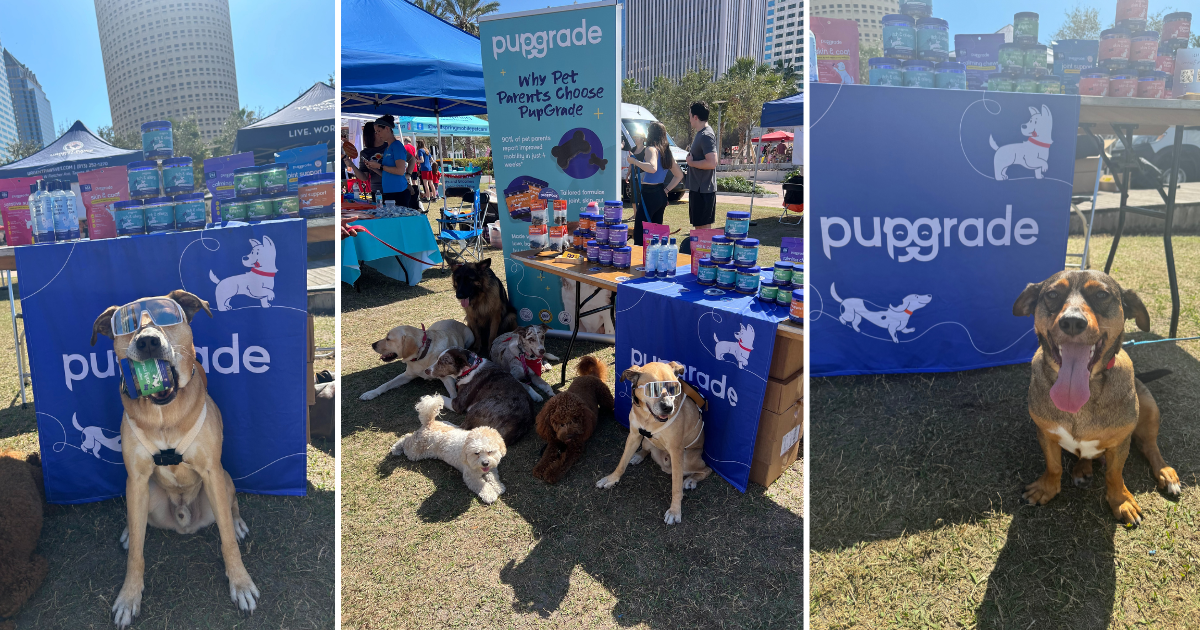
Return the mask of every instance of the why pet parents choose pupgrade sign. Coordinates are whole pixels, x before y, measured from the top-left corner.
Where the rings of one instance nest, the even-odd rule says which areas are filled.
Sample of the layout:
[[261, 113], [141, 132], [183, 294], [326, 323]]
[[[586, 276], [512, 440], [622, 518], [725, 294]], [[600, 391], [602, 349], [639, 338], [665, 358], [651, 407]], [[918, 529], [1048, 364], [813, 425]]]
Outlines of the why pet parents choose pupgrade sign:
[[813, 164], [812, 232], [808, 264], [812, 372], [817, 375], [952, 371], [1028, 362], [1038, 346], [1031, 319], [1012, 316], [1012, 303], [1029, 282], [1039, 282], [1064, 267], [1080, 99], [1076, 96], [858, 86], [814, 85], [810, 87], [813, 111], [812, 140], [823, 158]]
[[705, 421], [704, 461], [740, 491], [746, 490], [773, 351], [778, 323], [788, 317], [787, 308], [759, 302], [755, 296], [743, 296], [730, 292], [710, 296], [691, 274], [674, 282], [640, 279], [622, 284], [617, 290], [616, 385], [614, 390], [616, 419], [627, 427], [632, 401], [630, 383], [619, 378], [628, 367], [654, 362], [683, 364], [687, 370], [679, 378], [696, 389], [709, 403], [701, 418]]
[[490, 133], [509, 295], [517, 310], [521, 326], [540, 323], [566, 330], [568, 319], [559, 278], [529, 270], [511, 259], [513, 252], [530, 250], [531, 204], [544, 203], [549, 211], [556, 199], [567, 200], [569, 221], [575, 221], [588, 202], [619, 199], [620, 51], [619, 9], [612, 1], [553, 8], [542, 11], [484, 17], [479, 24]]
[[199, 363], [207, 372], [209, 393], [221, 411], [224, 428], [222, 463], [239, 491], [286, 495], [306, 494], [307, 280], [305, 222], [294, 220], [189, 232], [17, 248], [16, 252], [47, 498], [52, 503], [82, 503], [124, 495], [126, 478], [120, 433], [123, 408], [119, 397], [120, 371], [110, 338], [99, 335], [95, 346], [90, 345], [94, 320], [109, 307], [183, 288], [209, 302], [213, 317], [199, 311], [191, 323]]

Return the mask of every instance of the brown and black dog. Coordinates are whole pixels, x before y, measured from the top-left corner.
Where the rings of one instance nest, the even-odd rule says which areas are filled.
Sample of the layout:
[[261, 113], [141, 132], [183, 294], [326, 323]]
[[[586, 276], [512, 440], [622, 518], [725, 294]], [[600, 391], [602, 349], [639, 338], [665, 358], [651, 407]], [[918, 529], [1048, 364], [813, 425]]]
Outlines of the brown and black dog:
[[584, 453], [586, 443], [594, 432], [600, 411], [612, 411], [614, 407], [613, 395], [607, 384], [607, 369], [604, 363], [593, 356], [582, 357], [577, 366], [577, 376], [567, 390], [552, 397], [541, 409], [536, 418], [536, 432], [547, 444], [540, 460], [532, 470], [532, 476], [553, 485], [565, 475]]
[[1059, 272], [1041, 283], [1028, 285], [1012, 306], [1015, 316], [1035, 315], [1035, 327], [1040, 345], [1032, 361], [1032, 376], [1029, 391], [1029, 412], [1038, 427], [1038, 438], [1046, 460], [1046, 471], [1037, 481], [1028, 485], [1023, 496], [1032, 504], [1045, 504], [1057, 495], [1061, 484], [1063, 448], [1080, 458], [1071, 471], [1075, 486], [1090, 481], [1093, 459], [1105, 457], [1106, 498], [1115, 517], [1126, 524], [1140, 524], [1143, 512], [1124, 484], [1122, 474], [1133, 437], [1137, 439], [1159, 489], [1174, 497], [1180, 494], [1180, 482], [1175, 470], [1166, 465], [1156, 444], [1161, 414], [1148, 388], [1135, 376], [1132, 361], [1121, 345], [1125, 319], [1134, 319], [1142, 331], [1150, 330], [1149, 313], [1134, 291], [1122, 289], [1113, 278], [1096, 270]]
[[440, 379], [448, 377], [454, 379], [456, 391], [454, 399], [443, 396], [444, 408], [465, 414], [465, 420], [458, 426], [466, 431], [486, 425], [498, 431], [507, 446], [511, 446], [525, 435], [533, 424], [534, 418], [532, 402], [520, 383], [504, 368], [463, 348], [451, 348], [442, 352], [434, 363], [424, 371], [426, 375]]
[[492, 343], [499, 334], [514, 331], [518, 325], [517, 311], [509, 299], [503, 285], [491, 268], [491, 259], [485, 259], [476, 263], [465, 263], [453, 268], [452, 282], [456, 295], [465, 311], [466, 324], [474, 335], [474, 341], [469, 349], [477, 354], [484, 356], [489, 354]]

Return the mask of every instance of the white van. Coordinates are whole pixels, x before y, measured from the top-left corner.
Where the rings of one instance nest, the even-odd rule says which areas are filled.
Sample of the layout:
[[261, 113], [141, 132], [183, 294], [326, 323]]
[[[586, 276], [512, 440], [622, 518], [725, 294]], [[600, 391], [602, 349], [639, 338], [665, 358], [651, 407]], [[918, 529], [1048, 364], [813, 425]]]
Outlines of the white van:
[[[622, 129], [622, 198], [628, 202], [632, 197], [629, 187], [629, 166], [626, 160], [627, 150], [635, 145], [632, 134], [637, 133], [644, 138], [649, 124], [659, 120], [648, 110], [638, 105], [621, 103]], [[667, 133], [667, 140], [670, 146], [672, 156], [679, 165], [686, 177], [687, 169], [686, 161], [687, 151], [678, 147], [673, 139]], [[686, 185], [682, 180], [676, 188], [668, 192], [668, 198], [672, 201], [678, 201], [686, 191]]]

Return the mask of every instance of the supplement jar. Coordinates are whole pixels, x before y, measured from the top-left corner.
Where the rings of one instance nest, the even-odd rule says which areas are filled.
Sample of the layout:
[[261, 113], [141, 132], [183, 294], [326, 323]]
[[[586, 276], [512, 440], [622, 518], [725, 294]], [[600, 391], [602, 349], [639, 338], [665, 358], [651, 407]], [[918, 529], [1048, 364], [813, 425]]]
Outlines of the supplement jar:
[[596, 240], [602, 243], [609, 243], [609, 225], [605, 222], [602, 221], [597, 223], [594, 232], [596, 236]]
[[300, 214], [298, 193], [293, 193], [283, 192], [275, 195], [271, 198], [274, 209], [273, 214], [275, 219], [290, 218], [298, 218]]
[[1055, 75], [1043, 75], [1038, 77], [1037, 81], [1038, 85], [1038, 92], [1045, 94], [1062, 94], [1062, 78]]
[[999, 70], [1003, 72], [1012, 73], [1020, 73], [1024, 71], [1025, 59], [1025, 52], [1023, 46], [1017, 43], [1006, 43], [1000, 45], [999, 54]]
[[1167, 73], [1169, 76], [1173, 76], [1174, 72], [1176, 55], [1176, 50], [1167, 44], [1165, 43], [1159, 45], [1156, 60], [1155, 70]]
[[793, 292], [785, 290], [778, 290], [776, 296], [776, 304], [785, 307], [790, 307]]
[[901, 13], [916, 19], [931, 17], [933, 11], [932, 0], [900, 0], [899, 5]]
[[579, 229], [591, 231], [594, 230], [597, 219], [594, 213], [590, 212], [580, 212], [578, 224]]
[[789, 321], [794, 324], [803, 325], [803, 309], [804, 305], [802, 289], [796, 289], [791, 292], [791, 303], [789, 309]]
[[173, 157], [173, 145], [172, 126], [169, 121], [150, 121], [141, 125], [143, 157], [147, 160], [157, 160]]
[[1145, 71], [1138, 74], [1137, 98], [1162, 99], [1166, 99], [1166, 88], [1167, 74], [1156, 71]]
[[1161, 41], [1166, 42], [1172, 42], [1179, 41], [1184, 42], [1184, 46], [1180, 47], [1186, 47], [1186, 42], [1191, 38], [1190, 23], [1193, 15], [1189, 12], [1175, 12], [1165, 16], [1163, 21]]
[[1098, 53], [1099, 65], [1114, 70], [1113, 62], [1128, 62], [1130, 58], [1131, 40], [1130, 32], [1122, 28], [1102, 30]]
[[914, 87], [933, 88], [935, 84], [933, 69], [933, 64], [925, 60], [911, 60], [902, 62], [903, 86]]
[[883, 31], [884, 53], [887, 57], [903, 60], [912, 60], [916, 52], [916, 40], [915, 21], [913, 17], [902, 14], [889, 14], [882, 17]]
[[619, 223], [614, 225], [608, 225], [608, 243], [614, 247], [621, 247], [625, 246], [628, 240], [628, 224]]
[[726, 264], [732, 262], [733, 252], [733, 242], [726, 236], [717, 235], [712, 237], [712, 241], [710, 249], [710, 256], [712, 261], [717, 265]]
[[758, 253], [760, 242], [756, 239], [750, 239], [748, 238], [739, 240], [734, 243], [734, 265], [740, 267], [750, 267], [756, 265]]
[[988, 76], [988, 81], [986, 87], [987, 91], [994, 92], [1011, 92], [1015, 91], [1015, 79], [1013, 75], [1004, 72], [993, 73]]
[[135, 161], [127, 164], [127, 175], [131, 199], [143, 199], [160, 196], [160, 174], [157, 168], [157, 163], [153, 161]]
[[737, 270], [733, 264], [722, 264], [717, 267], [716, 280], [717, 286], [724, 289], [733, 289], [736, 284]]
[[1148, 8], [1149, 0], [1117, 0], [1115, 20], [1118, 22], [1126, 20], [1147, 20], [1148, 16]]
[[145, 200], [143, 207], [146, 233], [158, 233], [175, 231], [175, 215], [174, 200], [170, 197], [153, 197]]
[[1097, 67], [1081, 69], [1078, 87], [1078, 94], [1082, 96], [1107, 96], [1109, 85], [1109, 74], [1106, 69]]
[[726, 215], [726, 220], [724, 228], [724, 236], [731, 240], [738, 240], [747, 236], [750, 222], [750, 213], [747, 211], [729, 211]]
[[287, 163], [275, 163], [262, 166], [260, 173], [260, 182], [264, 194], [275, 194], [287, 191], [288, 187]]
[[247, 203], [245, 199], [241, 199], [235, 198], [221, 201], [220, 207], [221, 213], [220, 217], [222, 222], [233, 221], [245, 221], [247, 217]]
[[735, 290], [740, 293], [747, 294], [757, 294], [760, 280], [760, 268], [756, 266], [752, 267], [740, 268], [737, 270]]
[[299, 178], [299, 184], [298, 193], [301, 216], [307, 217], [332, 214], [337, 195], [335, 188], [334, 173], [320, 173]]
[[623, 209], [622, 202], [618, 200], [609, 200], [604, 202], [603, 220], [608, 223], [621, 223], [623, 218], [622, 215]]
[[774, 304], [778, 287], [773, 281], [761, 281], [759, 285], [758, 294], [758, 299], [763, 302]]
[[204, 193], [191, 193], [174, 196], [175, 219], [176, 229], [185, 231], [205, 228], [207, 221], [206, 204], [204, 200]]
[[1023, 50], [1024, 58], [1024, 73], [1039, 76], [1048, 73], [1047, 66], [1047, 56], [1048, 46], [1040, 44], [1030, 44], [1025, 46]]
[[114, 216], [118, 236], [145, 234], [145, 219], [141, 200], [119, 201], [113, 204]]
[[1152, 65], [1157, 57], [1159, 46], [1159, 33], [1155, 31], [1143, 31], [1132, 35], [1131, 40], [1130, 57], [1130, 61], [1136, 65], [1140, 63], [1148, 62]]
[[1015, 91], [1025, 93], [1034, 93], [1038, 92], [1037, 76], [1029, 74], [1023, 74], [1017, 78], [1015, 86]]
[[698, 262], [697, 281], [700, 285], [711, 286], [716, 284], [717, 265], [709, 258], [703, 258]]
[[586, 255], [588, 262], [595, 264], [600, 262], [599, 251], [599, 243], [595, 240], [588, 240], [586, 246]]
[[903, 86], [903, 81], [902, 71], [900, 65], [900, 60], [893, 58], [883, 57], [869, 59], [869, 81], [870, 85], [882, 86]]
[[967, 81], [966, 77], [965, 64], [956, 62], [944, 62], [937, 64], [935, 71], [935, 87], [942, 89], [946, 89], [963, 90], [967, 89]]
[[163, 192], [168, 195], [175, 195], [195, 192], [193, 161], [190, 157], [169, 158], [162, 161], [162, 170]]
[[625, 245], [624, 247], [613, 248], [613, 266], [618, 269], [626, 270], [630, 269], [632, 249]]
[[779, 284], [787, 284], [791, 282], [794, 272], [794, 267], [793, 263], [785, 261], [778, 261], [774, 263], [772, 282]]
[[269, 195], [258, 195], [252, 197], [244, 198], [246, 209], [246, 220], [251, 221], [260, 221], [272, 218], [274, 209], [274, 205]]
[[1034, 12], [1019, 12], [1014, 15], [1013, 30], [1013, 36], [1014, 42], [1022, 44], [1033, 44], [1038, 42], [1039, 36], [1039, 14]]
[[603, 267], [611, 267], [613, 263], [613, 248], [607, 244], [603, 244], [598, 247], [598, 256], [599, 264]]
[[1112, 97], [1136, 97], [1138, 88], [1138, 73], [1128, 70], [1121, 70], [1111, 74], [1109, 81], [1109, 88], [1107, 96]]
[[258, 167], [252, 166], [235, 169], [234, 174], [234, 189], [237, 197], [249, 197], [261, 194], [261, 173]]
[[950, 48], [948, 23], [940, 18], [928, 17], [919, 19], [916, 24], [917, 46], [917, 58], [937, 63], [948, 61]]

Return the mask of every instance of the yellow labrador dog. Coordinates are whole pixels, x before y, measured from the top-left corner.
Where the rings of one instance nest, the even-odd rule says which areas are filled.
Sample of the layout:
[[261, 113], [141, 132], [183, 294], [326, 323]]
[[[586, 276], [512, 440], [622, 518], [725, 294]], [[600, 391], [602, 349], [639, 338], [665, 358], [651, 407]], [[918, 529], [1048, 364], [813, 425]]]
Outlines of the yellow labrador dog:
[[144, 582], [144, 546], [147, 524], [188, 535], [215, 522], [218, 527], [231, 597], [242, 611], [254, 611], [260, 593], [243, 565], [238, 543], [249, 531], [240, 517], [232, 479], [221, 465], [223, 430], [221, 412], [207, 392], [206, 374], [196, 360], [190, 321], [201, 310], [212, 316], [208, 303], [192, 294], [178, 289], [165, 296], [145, 298], [120, 307], [110, 306], [94, 323], [92, 345], [100, 334], [113, 338], [116, 356], [131, 362], [156, 361], [164, 372], [157, 391], [132, 398], [128, 388], [142, 386], [123, 381], [121, 397], [125, 413], [121, 423], [122, 453], [127, 473], [127, 528], [121, 539], [128, 550], [126, 578], [113, 607], [115, 625], [125, 629], [139, 612]]
[[[390, 362], [398, 358], [407, 364], [405, 372], [389, 381], [360, 395], [360, 400], [371, 400], [392, 389], [400, 387], [417, 378], [433, 379], [424, 371], [435, 364], [442, 352], [450, 348], [469, 348], [475, 341], [474, 335], [466, 325], [455, 320], [440, 320], [425, 328], [403, 325], [393, 328], [385, 338], [373, 343], [371, 348], [380, 354], [381, 361]], [[457, 395], [453, 377], [441, 377], [441, 381], [452, 399]]]
[[672, 502], [664, 518], [667, 525], [682, 522], [681, 504], [684, 489], [692, 489], [712, 472], [702, 459], [704, 440], [703, 423], [698, 405], [688, 396], [684, 395], [684, 387], [677, 377], [684, 372], [684, 366], [676, 362], [668, 364], [653, 362], [640, 367], [634, 366], [624, 372], [621, 378], [632, 382], [633, 402], [629, 417], [630, 429], [622, 457], [613, 473], [599, 480], [596, 485], [600, 488], [610, 488], [618, 483], [629, 464], [639, 464], [648, 453], [672, 479]]

